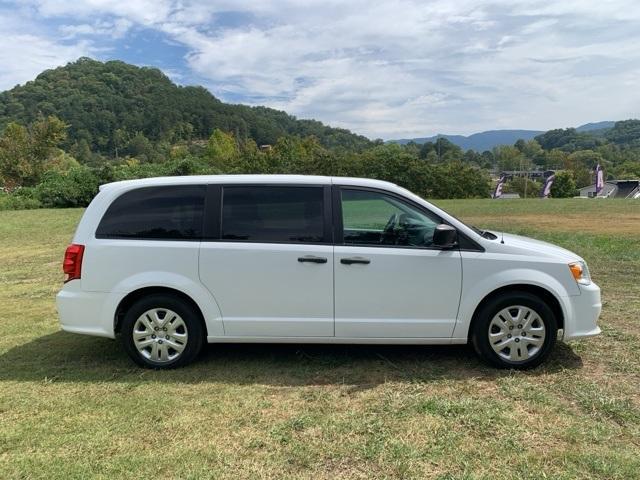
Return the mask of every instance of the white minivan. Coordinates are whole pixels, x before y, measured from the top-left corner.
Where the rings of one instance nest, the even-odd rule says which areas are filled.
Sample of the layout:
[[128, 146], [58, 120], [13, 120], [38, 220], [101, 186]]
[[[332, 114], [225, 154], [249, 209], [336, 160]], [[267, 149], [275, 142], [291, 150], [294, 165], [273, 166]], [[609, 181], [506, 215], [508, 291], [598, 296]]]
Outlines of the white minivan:
[[597, 322], [601, 310], [600, 289], [591, 280], [584, 260], [568, 250], [529, 238], [480, 230], [466, 224], [405, 189], [387, 182], [369, 179], [307, 176], [236, 175], [153, 178], [105, 184], [86, 210], [64, 258], [65, 283], [56, 300], [63, 331], [121, 339], [127, 352], [141, 367], [166, 368], [181, 366], [194, 360], [206, 342], [266, 342], [384, 344], [471, 344], [483, 359], [496, 367], [521, 368], [537, 366], [548, 356], [561, 330], [564, 341], [600, 334]]

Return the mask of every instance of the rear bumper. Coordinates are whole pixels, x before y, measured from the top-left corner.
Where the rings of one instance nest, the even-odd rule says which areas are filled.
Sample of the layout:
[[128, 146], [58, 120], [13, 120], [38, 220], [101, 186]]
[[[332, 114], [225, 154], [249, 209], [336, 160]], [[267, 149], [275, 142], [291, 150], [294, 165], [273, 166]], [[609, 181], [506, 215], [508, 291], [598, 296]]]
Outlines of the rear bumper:
[[56, 297], [56, 305], [62, 330], [69, 332], [103, 337], [114, 338], [113, 325], [113, 317], [106, 314], [105, 306], [108, 294], [97, 292], [84, 292], [80, 286], [80, 281], [74, 280], [65, 285]]
[[567, 341], [582, 338], [591, 337], [600, 334], [601, 330], [597, 324], [602, 308], [600, 288], [596, 284], [592, 283], [589, 285], [580, 285], [581, 294], [576, 296], [569, 297], [572, 313], [571, 318], [565, 320], [565, 328], [563, 340]]

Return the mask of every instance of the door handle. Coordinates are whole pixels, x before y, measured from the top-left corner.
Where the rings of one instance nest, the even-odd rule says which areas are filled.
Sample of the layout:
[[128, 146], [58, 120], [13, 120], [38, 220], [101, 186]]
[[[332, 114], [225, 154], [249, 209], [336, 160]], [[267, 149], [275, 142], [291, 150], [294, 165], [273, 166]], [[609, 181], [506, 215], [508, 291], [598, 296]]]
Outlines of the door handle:
[[369, 259], [361, 257], [353, 257], [349, 258], [342, 258], [339, 262], [346, 265], [357, 264], [370, 264], [371, 261]]
[[305, 263], [303, 262], [322, 264], [327, 263], [327, 258], [323, 257], [319, 257], [310, 255], [302, 257], [298, 257], [298, 262]]

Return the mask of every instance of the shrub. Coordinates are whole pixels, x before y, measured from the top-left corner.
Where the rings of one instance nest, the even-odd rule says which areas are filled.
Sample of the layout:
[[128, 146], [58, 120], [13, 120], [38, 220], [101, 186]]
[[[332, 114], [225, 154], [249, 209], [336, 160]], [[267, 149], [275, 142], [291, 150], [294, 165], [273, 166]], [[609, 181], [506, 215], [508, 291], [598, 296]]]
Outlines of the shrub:
[[[461, 162], [449, 162], [441, 164], [434, 165], [430, 172], [428, 182], [428, 188], [425, 195], [429, 198], [487, 198], [490, 194], [490, 179], [486, 171], [473, 166], [467, 165]], [[416, 188], [414, 191], [420, 194], [421, 190]]]
[[521, 198], [534, 198], [539, 196], [543, 184], [535, 180], [523, 177], [514, 177], [511, 181], [507, 182], [503, 190], [504, 193], [515, 193], [519, 194]]
[[86, 166], [75, 167], [64, 173], [60, 172], [50, 171], [45, 174], [42, 182], [35, 187], [36, 196], [44, 207], [79, 207], [88, 205], [97, 192], [99, 185], [99, 180], [96, 174]]
[[101, 183], [124, 180], [162, 176], [193, 175], [219, 173], [217, 169], [208, 164], [206, 160], [189, 156], [182, 159], [169, 160], [162, 163], [141, 163], [135, 159], [129, 159], [120, 165], [114, 166], [107, 165], [102, 167], [98, 173], [100, 177]]
[[554, 182], [551, 187], [551, 196], [554, 198], [569, 198], [575, 196], [577, 193], [576, 185], [571, 171], [562, 171], [557, 173], [556, 173]]
[[40, 202], [37, 199], [19, 195], [16, 193], [8, 194], [10, 193], [0, 192], [0, 211], [5, 210], [14, 210], [31, 209], [40, 208], [41, 206]]

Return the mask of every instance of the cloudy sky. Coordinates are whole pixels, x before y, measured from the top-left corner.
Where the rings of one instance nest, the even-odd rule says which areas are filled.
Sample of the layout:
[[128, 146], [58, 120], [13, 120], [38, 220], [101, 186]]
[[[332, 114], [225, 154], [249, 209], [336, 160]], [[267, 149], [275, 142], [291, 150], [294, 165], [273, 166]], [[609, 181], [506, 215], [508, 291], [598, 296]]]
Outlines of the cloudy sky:
[[616, 120], [640, 116], [640, 6], [637, 0], [586, 0], [542, 1], [529, 0], [363, 1], [268, 1], [77, 0], [0, 0], [0, 91], [29, 80], [43, 70], [86, 56], [103, 60], [114, 59], [158, 67], [179, 84], [203, 84], [216, 96], [228, 102], [273, 106], [302, 118], [313, 118], [369, 136], [384, 139], [448, 133], [466, 134], [496, 128], [527, 128], [544, 130], [602, 120]]

